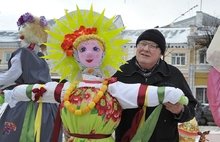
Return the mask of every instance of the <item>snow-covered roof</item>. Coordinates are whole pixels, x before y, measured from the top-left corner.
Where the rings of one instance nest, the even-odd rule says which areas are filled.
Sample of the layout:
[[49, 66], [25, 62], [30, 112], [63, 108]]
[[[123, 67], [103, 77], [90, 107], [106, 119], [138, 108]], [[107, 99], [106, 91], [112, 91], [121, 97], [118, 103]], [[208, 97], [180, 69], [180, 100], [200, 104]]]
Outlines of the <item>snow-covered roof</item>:
[[[187, 36], [189, 36], [190, 32], [190, 28], [157, 28], [164, 36], [166, 40], [166, 43], [187, 43]], [[18, 31], [0, 31], [0, 42], [8, 42], [19, 41], [19, 35]], [[124, 39], [128, 39], [132, 41], [129, 43], [136, 43], [136, 40], [141, 33], [145, 31], [146, 30], [125, 30], [122, 32], [122, 36]]]
[[19, 36], [19, 35], [18, 31], [0, 31], [0, 42], [13, 42], [20, 41]]
[[[166, 42], [167, 43], [187, 43], [187, 37], [189, 36], [190, 32], [190, 28], [157, 28], [157, 30], [158, 30], [164, 35]], [[122, 35], [123, 39], [127, 39], [131, 40], [130, 43], [136, 43], [136, 40], [140, 34], [146, 30], [146, 29], [142, 30], [124, 30], [122, 33]]]

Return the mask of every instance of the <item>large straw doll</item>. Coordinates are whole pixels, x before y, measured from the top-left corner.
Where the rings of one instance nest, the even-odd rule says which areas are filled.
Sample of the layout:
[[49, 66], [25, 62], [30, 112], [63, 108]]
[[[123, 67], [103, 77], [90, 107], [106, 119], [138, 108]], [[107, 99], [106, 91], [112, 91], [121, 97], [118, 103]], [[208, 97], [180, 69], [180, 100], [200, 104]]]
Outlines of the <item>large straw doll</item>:
[[[47, 31], [49, 35], [49, 41], [45, 44], [51, 48], [48, 55], [44, 57], [52, 61], [55, 66], [53, 69], [61, 75], [61, 80], [67, 78], [69, 82], [64, 83], [50, 82], [43, 85], [37, 84], [33, 86], [32, 90], [38, 89], [38, 91], [32, 92], [32, 99], [34, 100], [40, 96], [43, 102], [57, 103], [61, 102], [60, 109], [60, 115], [64, 126], [69, 130], [71, 137], [68, 141], [81, 142], [115, 142], [111, 135], [120, 122], [122, 108], [136, 108], [140, 106], [161, 106], [163, 102], [179, 103], [187, 104], [188, 100], [180, 89], [171, 87], [160, 87], [137, 84], [126, 84], [118, 82], [116, 78], [110, 78], [113, 73], [118, 70], [121, 63], [125, 63], [122, 57], [126, 54], [123, 51], [122, 45], [129, 41], [121, 39], [120, 34], [124, 28], [117, 28], [113, 23], [114, 17], [108, 19], [104, 17], [104, 11], [100, 14], [94, 13], [91, 5], [90, 11], [80, 10], [77, 6], [77, 11], [71, 14], [66, 12], [66, 16], [56, 21], [56, 25], [52, 27], [51, 31]], [[25, 96], [20, 94], [27, 92], [28, 85], [20, 85], [13, 90], [13, 99], [24, 100]], [[143, 135], [138, 132], [138, 139], [144, 137]], [[56, 131], [54, 131], [54, 141], [56, 141]]]
[[[122, 59], [125, 55], [121, 46], [129, 41], [127, 40], [121, 40], [119, 34], [124, 28], [117, 29], [113, 24], [114, 16], [109, 21], [104, 15], [104, 10], [100, 15], [94, 12], [93, 13], [92, 5], [90, 11], [77, 9], [77, 11], [71, 14], [66, 13], [66, 17], [59, 19], [54, 27], [54, 31], [48, 33], [51, 37], [46, 45], [54, 49], [58, 49], [59, 52], [55, 52], [45, 57], [49, 59], [54, 59], [53, 63], [58, 65], [54, 67], [61, 75], [61, 80], [67, 77], [69, 81], [74, 83], [65, 91], [64, 101], [61, 104], [61, 108], [60, 112], [63, 123], [66, 128], [68, 128], [74, 138], [74, 142], [84, 140], [97, 139], [101, 141], [114, 141], [110, 136], [119, 123], [122, 110], [115, 98], [114, 98], [106, 91], [109, 83], [114, 82], [114, 79], [108, 79], [114, 72], [118, 68], [120, 64], [125, 63]], [[63, 35], [57, 35], [57, 33], [63, 33]]]

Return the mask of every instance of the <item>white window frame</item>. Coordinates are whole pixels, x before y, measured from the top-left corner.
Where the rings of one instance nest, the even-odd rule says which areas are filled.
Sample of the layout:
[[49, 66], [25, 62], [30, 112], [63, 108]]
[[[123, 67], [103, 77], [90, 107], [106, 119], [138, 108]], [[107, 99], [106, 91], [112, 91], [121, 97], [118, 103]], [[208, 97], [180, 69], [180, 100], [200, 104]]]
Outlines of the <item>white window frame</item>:
[[185, 66], [186, 64], [186, 54], [184, 53], [171, 53], [171, 64], [177, 66]]

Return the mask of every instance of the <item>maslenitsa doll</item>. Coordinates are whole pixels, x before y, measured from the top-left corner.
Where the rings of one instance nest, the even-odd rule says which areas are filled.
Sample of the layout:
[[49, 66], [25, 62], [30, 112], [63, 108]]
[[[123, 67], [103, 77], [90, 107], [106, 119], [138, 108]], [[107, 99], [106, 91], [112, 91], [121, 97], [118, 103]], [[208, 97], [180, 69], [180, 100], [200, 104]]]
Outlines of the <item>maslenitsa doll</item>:
[[[71, 136], [68, 141], [81, 142], [114, 142], [112, 134], [120, 122], [122, 109], [131, 108], [136, 108], [142, 106], [160, 106], [164, 102], [168, 102], [175, 103], [180, 102], [186, 104], [188, 100], [180, 89], [171, 87], [160, 87], [138, 84], [125, 84], [117, 81], [117, 78], [111, 78], [111, 76], [116, 70], [120, 70], [119, 65], [126, 62], [122, 59], [126, 55], [123, 51], [122, 45], [130, 41], [121, 38], [120, 35], [124, 28], [117, 28], [113, 23], [114, 17], [108, 20], [104, 15], [104, 11], [100, 14], [93, 12], [92, 5], [90, 10], [79, 10], [77, 6], [77, 11], [70, 13], [66, 13], [65, 17], [57, 20], [51, 31], [48, 31], [49, 37], [49, 41], [45, 44], [51, 48], [48, 55], [43, 58], [49, 59], [54, 66], [54, 70], [58, 72], [61, 76], [61, 80], [67, 78], [68, 82], [65, 83], [49, 82], [45, 84], [36, 84], [32, 85], [30, 90], [30, 85], [21, 85], [15, 88], [13, 91], [5, 92], [5, 96], [11, 94], [10, 99], [18, 101], [29, 101], [55, 103], [60, 103], [60, 107], [59, 111], [62, 123], [69, 131]], [[141, 129], [137, 133], [136, 139], [142, 139]], [[32, 93], [32, 99], [29, 99], [26, 94]], [[154, 118], [157, 119], [159, 112], [158, 111]]]

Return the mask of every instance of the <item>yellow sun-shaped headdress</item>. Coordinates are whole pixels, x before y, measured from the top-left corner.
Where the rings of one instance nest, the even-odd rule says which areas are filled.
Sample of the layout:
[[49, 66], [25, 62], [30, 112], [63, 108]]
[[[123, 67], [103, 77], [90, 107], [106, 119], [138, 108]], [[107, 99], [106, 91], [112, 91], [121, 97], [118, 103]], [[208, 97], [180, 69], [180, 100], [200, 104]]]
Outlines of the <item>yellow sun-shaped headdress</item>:
[[76, 6], [77, 10], [69, 14], [65, 9], [65, 17], [60, 18], [59, 20], [55, 19], [56, 24], [52, 27], [50, 31], [46, 31], [49, 35], [47, 43], [44, 44], [49, 48], [48, 53], [50, 53], [42, 58], [49, 59], [54, 66], [51, 71], [55, 71], [61, 75], [61, 80], [65, 79], [67, 78], [69, 82], [71, 82], [76, 79], [76, 78], [81, 71], [79, 66], [73, 55], [74, 50], [73, 43], [77, 38], [83, 35], [87, 35], [92, 34], [97, 36], [101, 38], [105, 43], [105, 55], [101, 64], [100, 69], [105, 77], [110, 77], [112, 74], [110, 70], [112, 69], [116, 70], [120, 70], [119, 66], [124, 63], [127, 63], [124, 61], [124, 57], [126, 54], [123, 50], [122, 45], [130, 41], [121, 38], [120, 35], [125, 28], [117, 28], [114, 24], [115, 15], [110, 20], [104, 16], [104, 9], [101, 14], [98, 14], [92, 10], [94, 9], [91, 4], [90, 10], [81, 10]]

